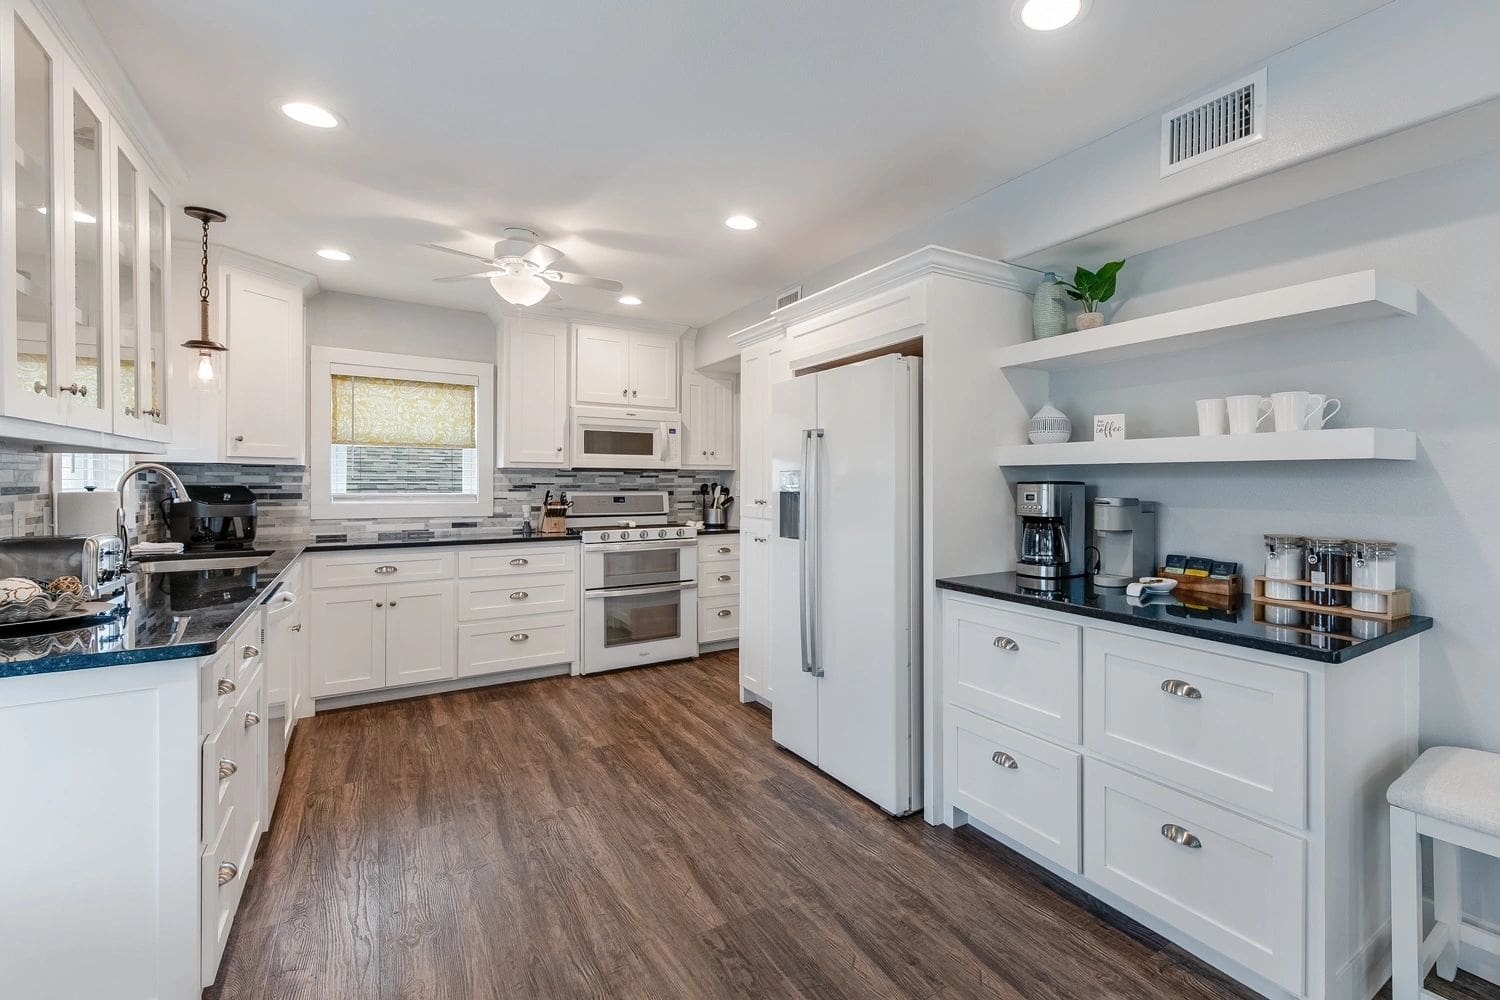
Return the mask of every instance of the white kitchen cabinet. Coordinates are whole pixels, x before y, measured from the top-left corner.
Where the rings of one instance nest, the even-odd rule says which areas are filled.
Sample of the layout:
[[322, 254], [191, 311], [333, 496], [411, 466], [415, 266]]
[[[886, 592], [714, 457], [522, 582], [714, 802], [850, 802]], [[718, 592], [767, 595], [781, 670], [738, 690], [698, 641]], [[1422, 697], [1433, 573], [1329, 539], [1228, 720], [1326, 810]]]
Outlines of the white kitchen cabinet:
[[731, 382], [695, 374], [688, 375], [684, 385], [684, 432], [683, 468], [733, 469], [736, 461], [735, 410], [734, 388]]
[[385, 629], [385, 667], [386, 687], [454, 678], [456, 674], [456, 590], [453, 582], [420, 582], [392, 585], [386, 588]]
[[575, 328], [575, 401], [580, 404], [617, 405], [668, 410], [678, 409], [679, 369], [678, 336], [674, 334], [578, 324]]
[[741, 521], [741, 579], [740, 583], [739, 664], [741, 701], [759, 700], [769, 705], [772, 700], [770, 657], [770, 527], [768, 523]]
[[698, 538], [698, 630], [700, 647], [738, 641], [740, 633], [741, 534], [701, 534]]
[[769, 432], [772, 409], [772, 386], [793, 377], [788, 364], [784, 341], [777, 339], [745, 348], [741, 357], [740, 427], [739, 499], [741, 517], [770, 519], [773, 515], [770, 464]]
[[386, 685], [385, 587], [377, 585], [313, 591], [312, 600], [311, 689], [314, 698], [361, 692], [382, 688]]
[[240, 267], [224, 266], [219, 271], [223, 339], [229, 350], [219, 361], [224, 365], [226, 410], [224, 455], [232, 461], [265, 459], [302, 464], [306, 451], [304, 304], [302, 288]]
[[501, 396], [499, 401], [498, 466], [511, 468], [566, 467], [569, 461], [566, 450], [568, 409], [567, 387], [568, 329], [564, 319], [506, 318], [501, 335]]

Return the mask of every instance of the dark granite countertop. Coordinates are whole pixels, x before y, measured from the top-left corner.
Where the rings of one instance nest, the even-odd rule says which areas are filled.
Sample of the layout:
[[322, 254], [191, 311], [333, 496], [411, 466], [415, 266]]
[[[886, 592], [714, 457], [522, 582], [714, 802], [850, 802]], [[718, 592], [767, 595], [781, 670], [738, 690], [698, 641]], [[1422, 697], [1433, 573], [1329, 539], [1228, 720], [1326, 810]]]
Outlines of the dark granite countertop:
[[736, 535], [740, 533], [740, 527], [732, 527], [708, 529], [700, 529], [698, 533], [700, 537], [707, 536], [732, 535]]
[[1307, 625], [1306, 614], [1284, 625], [1255, 621], [1253, 604], [1246, 598], [1227, 600], [1228, 608], [1192, 606], [1171, 595], [1144, 603], [1126, 597], [1123, 589], [1097, 589], [1084, 578], [1069, 581], [1059, 593], [1045, 593], [1023, 586], [1014, 572], [1004, 572], [937, 580], [937, 586], [941, 589], [1241, 647], [1327, 663], [1344, 663], [1368, 652], [1430, 630], [1434, 624], [1430, 617], [1414, 616], [1388, 623], [1372, 621], [1350, 623], [1365, 635], [1327, 633], [1314, 631]]
[[311, 552], [416, 547], [454, 546], [554, 542], [579, 542], [581, 535], [575, 529], [561, 535], [514, 531], [480, 532], [456, 530], [416, 534], [349, 540], [342, 536], [319, 535], [310, 540], [298, 543], [300, 549]]

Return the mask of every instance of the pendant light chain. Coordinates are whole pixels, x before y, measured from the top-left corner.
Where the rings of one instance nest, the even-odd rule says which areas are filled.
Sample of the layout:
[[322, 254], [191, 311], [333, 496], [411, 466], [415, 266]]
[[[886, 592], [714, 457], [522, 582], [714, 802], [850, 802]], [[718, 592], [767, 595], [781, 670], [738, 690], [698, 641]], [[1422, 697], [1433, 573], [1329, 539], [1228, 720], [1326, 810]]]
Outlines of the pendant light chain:
[[210, 294], [208, 272], [209, 238], [210, 221], [206, 216], [202, 221], [202, 277], [200, 291], [200, 301], [207, 304]]

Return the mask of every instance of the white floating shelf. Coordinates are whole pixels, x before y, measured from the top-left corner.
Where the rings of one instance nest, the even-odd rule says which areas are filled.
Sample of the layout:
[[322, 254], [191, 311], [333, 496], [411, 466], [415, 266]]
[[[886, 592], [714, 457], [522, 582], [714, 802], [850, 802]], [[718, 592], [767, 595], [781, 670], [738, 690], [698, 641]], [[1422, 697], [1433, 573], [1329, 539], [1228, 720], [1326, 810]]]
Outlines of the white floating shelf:
[[1027, 368], [1060, 371], [1190, 349], [1240, 338], [1319, 328], [1351, 321], [1416, 314], [1417, 294], [1414, 286], [1365, 270], [1108, 325], [1101, 328], [1022, 343], [1002, 349], [998, 356], [1000, 368]]
[[1414, 460], [1416, 451], [1416, 435], [1409, 431], [1377, 428], [1345, 428], [1313, 431], [1271, 432], [1237, 435], [1172, 437], [1007, 446], [998, 449], [1000, 467], [1146, 464], [1221, 463], [1348, 460]]

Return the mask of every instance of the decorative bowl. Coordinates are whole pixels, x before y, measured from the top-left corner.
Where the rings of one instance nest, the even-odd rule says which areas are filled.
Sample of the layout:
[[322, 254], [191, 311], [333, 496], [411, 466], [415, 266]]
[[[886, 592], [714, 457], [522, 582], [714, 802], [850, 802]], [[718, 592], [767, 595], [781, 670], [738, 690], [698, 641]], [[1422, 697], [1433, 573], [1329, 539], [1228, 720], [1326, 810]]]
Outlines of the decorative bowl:
[[45, 595], [26, 600], [0, 603], [0, 625], [10, 625], [70, 616], [90, 600], [82, 594], [63, 593], [56, 595]]

